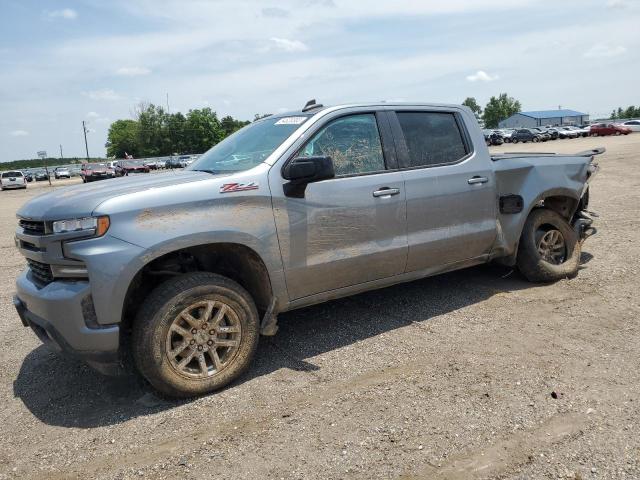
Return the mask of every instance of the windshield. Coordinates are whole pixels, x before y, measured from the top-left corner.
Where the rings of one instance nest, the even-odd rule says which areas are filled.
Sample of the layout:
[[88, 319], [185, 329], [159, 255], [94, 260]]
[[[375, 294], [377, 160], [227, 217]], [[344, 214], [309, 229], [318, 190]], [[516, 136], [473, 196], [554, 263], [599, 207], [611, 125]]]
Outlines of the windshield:
[[190, 170], [199, 170], [213, 173], [242, 171], [250, 169], [260, 164], [290, 136], [294, 131], [308, 119], [310, 115], [298, 115], [286, 117], [268, 118], [253, 123], [243, 128], [216, 145], [205, 153], [187, 169]]
[[85, 167], [87, 169], [91, 169], [104, 168], [107, 166], [104, 164], [93, 163], [91, 164], [86, 164]]

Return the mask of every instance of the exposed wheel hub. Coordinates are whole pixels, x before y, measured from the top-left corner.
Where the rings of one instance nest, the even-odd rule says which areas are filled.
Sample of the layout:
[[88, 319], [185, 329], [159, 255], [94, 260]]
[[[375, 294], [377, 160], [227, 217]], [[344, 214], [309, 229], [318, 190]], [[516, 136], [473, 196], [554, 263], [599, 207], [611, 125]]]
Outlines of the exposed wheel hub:
[[538, 232], [537, 249], [539, 254], [543, 260], [556, 265], [562, 264], [566, 258], [566, 244], [562, 234], [559, 230], [553, 229]]
[[228, 305], [218, 300], [203, 300], [192, 304], [177, 315], [170, 326], [166, 340], [165, 353], [171, 365], [179, 374], [192, 378], [206, 378], [218, 373], [233, 360], [240, 346], [241, 333], [241, 324], [235, 311]]

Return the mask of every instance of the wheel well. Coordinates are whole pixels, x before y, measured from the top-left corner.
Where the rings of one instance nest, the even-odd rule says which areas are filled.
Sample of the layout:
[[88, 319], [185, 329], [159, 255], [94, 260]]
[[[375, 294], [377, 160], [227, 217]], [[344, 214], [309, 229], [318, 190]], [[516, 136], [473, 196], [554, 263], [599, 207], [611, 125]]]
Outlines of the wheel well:
[[260, 313], [266, 312], [272, 297], [272, 292], [270, 279], [267, 268], [258, 254], [250, 248], [240, 244], [228, 243], [219, 243], [190, 247], [168, 253], [155, 259], [143, 267], [136, 275], [129, 286], [125, 297], [121, 327], [125, 334], [130, 330], [132, 323], [141, 304], [148, 294], [159, 285], [173, 276], [196, 271], [203, 271], [220, 274], [235, 281], [248, 291], [253, 298]]
[[542, 206], [556, 212], [562, 216], [569, 221], [573, 215], [577, 206], [578, 202], [577, 200], [571, 197], [562, 195], [558, 195], [556, 196], [548, 196], [542, 200]]

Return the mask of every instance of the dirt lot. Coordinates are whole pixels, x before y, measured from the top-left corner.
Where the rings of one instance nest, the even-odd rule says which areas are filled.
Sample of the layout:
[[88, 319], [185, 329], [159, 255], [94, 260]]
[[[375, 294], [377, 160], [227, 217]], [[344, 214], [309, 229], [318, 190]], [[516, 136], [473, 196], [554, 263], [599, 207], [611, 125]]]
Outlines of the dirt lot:
[[14, 280], [25, 264], [12, 245], [16, 208], [47, 186], [30, 184], [29, 190], [0, 193], [0, 405], [0, 478], [287, 478], [543, 479], [640, 478], [640, 302], [638, 214], [640, 210], [640, 133], [624, 137], [583, 139], [500, 147], [496, 151], [550, 151], [575, 152], [603, 144], [609, 151], [598, 159], [602, 169], [592, 188], [592, 208], [600, 214], [598, 235], [586, 242], [579, 277], [552, 285], [531, 285], [509, 269], [494, 267], [475, 268], [377, 291], [282, 315], [278, 336], [262, 340], [254, 366], [242, 380], [218, 394], [186, 402], [170, 402], [159, 399], [134, 380], [103, 378], [83, 365], [47, 351], [30, 331], [23, 328], [11, 305]]

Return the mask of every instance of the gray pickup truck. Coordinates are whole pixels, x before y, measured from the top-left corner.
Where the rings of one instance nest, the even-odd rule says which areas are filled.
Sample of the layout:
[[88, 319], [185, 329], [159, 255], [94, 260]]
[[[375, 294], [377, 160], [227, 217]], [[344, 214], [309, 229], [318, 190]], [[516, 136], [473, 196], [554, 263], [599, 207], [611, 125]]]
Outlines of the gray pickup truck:
[[16, 243], [28, 266], [18, 279], [14, 304], [24, 325], [30, 327], [45, 342], [83, 359], [105, 374], [131, 366], [165, 395], [186, 397], [213, 391], [231, 382], [249, 367], [261, 335], [274, 335], [279, 313], [349, 295], [493, 261], [516, 266], [529, 281], [546, 282], [576, 275], [583, 240], [595, 232], [588, 206], [588, 182], [598, 168], [593, 159], [603, 148], [572, 155], [514, 153], [491, 156], [472, 111], [458, 105], [369, 103], [324, 107], [311, 100], [303, 109], [259, 119], [216, 145], [187, 169], [134, 178], [120, 178], [53, 191], [31, 200], [19, 210]]

